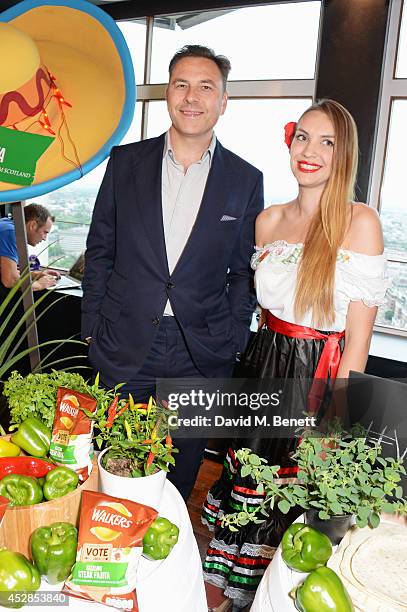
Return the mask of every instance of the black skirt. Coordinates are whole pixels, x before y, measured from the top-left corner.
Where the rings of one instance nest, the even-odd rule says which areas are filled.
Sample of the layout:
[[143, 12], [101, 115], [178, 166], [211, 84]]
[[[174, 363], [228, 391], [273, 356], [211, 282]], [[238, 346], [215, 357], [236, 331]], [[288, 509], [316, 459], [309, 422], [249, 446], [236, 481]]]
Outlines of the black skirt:
[[[236, 532], [221, 527], [220, 518], [225, 514], [241, 511], [244, 502], [252, 510], [261, 503], [263, 497], [256, 492], [256, 484], [250, 476], [241, 477], [239, 464], [235, 457], [236, 448], [249, 446], [257, 454], [268, 459], [269, 464], [282, 466], [282, 478], [293, 478], [296, 474], [296, 467], [290, 456], [294, 449], [295, 441], [286, 439], [251, 439], [247, 440], [235, 440], [227, 452], [221, 477], [208, 492], [202, 514], [202, 522], [215, 532], [210, 543], [204, 563], [204, 576], [206, 581], [224, 589], [224, 594], [240, 606], [247, 606], [253, 599], [258, 585], [279, 544], [285, 530], [303, 510], [294, 509], [284, 516], [276, 507], [261, 525], [252, 523]], [[262, 327], [252, 339], [237, 372], [238, 378], [312, 379], [326, 341], [292, 338]]]

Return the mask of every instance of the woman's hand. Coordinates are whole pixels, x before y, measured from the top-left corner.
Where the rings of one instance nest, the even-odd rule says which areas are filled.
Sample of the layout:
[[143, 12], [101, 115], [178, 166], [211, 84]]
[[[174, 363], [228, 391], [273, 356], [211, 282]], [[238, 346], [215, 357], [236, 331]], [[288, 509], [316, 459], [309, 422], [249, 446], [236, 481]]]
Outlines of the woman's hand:
[[263, 309], [263, 307], [260, 311], [258, 322], [258, 330], [260, 330], [266, 322], [267, 314], [267, 309]]

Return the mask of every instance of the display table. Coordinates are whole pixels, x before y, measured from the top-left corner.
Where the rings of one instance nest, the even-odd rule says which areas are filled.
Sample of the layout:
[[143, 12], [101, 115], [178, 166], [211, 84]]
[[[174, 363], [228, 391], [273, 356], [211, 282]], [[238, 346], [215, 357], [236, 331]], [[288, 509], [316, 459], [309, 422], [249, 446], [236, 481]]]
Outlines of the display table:
[[[252, 605], [250, 612], [295, 612], [296, 608], [294, 604], [294, 600], [289, 596], [290, 591], [301, 583], [305, 579], [308, 574], [290, 570], [284, 562], [281, 555], [281, 544], [277, 549], [272, 561], [267, 568], [257, 589], [255, 598]], [[300, 520], [295, 522], [305, 522]]]
[[[137, 594], [140, 612], [157, 612], [161, 610], [170, 610], [174, 612], [207, 612], [207, 606], [200, 555], [186, 506], [181, 496], [172, 483], [166, 481], [163, 495], [158, 514], [167, 518], [180, 528], [179, 539], [168, 558], [162, 561], [151, 561], [141, 556], [138, 570], [139, 582], [137, 586]], [[86, 610], [105, 612], [115, 609], [104, 605], [75, 598], [69, 596], [69, 608], [60, 607], [61, 612], [66, 608], [71, 612]], [[62, 585], [52, 587], [43, 581], [41, 587], [41, 591], [58, 591]], [[39, 607], [26, 605], [23, 609], [35, 611]], [[56, 602], [52, 605], [48, 604], [49, 609], [58, 609]]]
[[[333, 546], [333, 554], [326, 565], [336, 572], [343, 582], [353, 603], [356, 612], [400, 612], [406, 610], [407, 592], [407, 521], [386, 515], [381, 517], [381, 524], [376, 530], [366, 527], [362, 529], [350, 528], [339, 546]], [[259, 585], [250, 612], [295, 612], [296, 608], [293, 600], [289, 595], [290, 591], [301, 583], [309, 574], [291, 571], [284, 562], [281, 555], [281, 546], [279, 546]], [[304, 517], [300, 517], [300, 523]]]

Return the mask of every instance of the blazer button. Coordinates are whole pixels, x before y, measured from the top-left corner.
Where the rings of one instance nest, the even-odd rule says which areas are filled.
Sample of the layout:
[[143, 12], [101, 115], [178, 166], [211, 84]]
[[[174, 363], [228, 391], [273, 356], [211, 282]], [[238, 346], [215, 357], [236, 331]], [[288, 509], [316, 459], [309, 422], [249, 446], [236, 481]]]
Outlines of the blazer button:
[[155, 326], [159, 325], [160, 321], [160, 319], [158, 316], [153, 319], [152, 320], [153, 325], [157, 325]]
[[166, 284], [166, 288], [169, 290], [175, 288], [175, 284], [171, 282], [167, 282]]

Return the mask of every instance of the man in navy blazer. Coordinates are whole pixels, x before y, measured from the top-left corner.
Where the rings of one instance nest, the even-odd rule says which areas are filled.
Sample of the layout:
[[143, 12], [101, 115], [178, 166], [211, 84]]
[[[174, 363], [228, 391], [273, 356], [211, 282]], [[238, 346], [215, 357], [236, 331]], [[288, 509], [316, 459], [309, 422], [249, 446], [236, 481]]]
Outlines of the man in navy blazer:
[[[227, 102], [226, 82], [230, 67], [229, 61], [206, 47], [191, 45], [180, 50], [172, 59], [166, 97], [172, 124], [166, 135], [114, 148], [96, 202], [87, 243], [82, 308], [82, 335], [89, 340], [89, 358], [95, 371], [99, 371], [103, 384], [111, 386], [123, 381], [137, 401], [146, 401], [155, 390], [155, 378], [203, 377], [227, 377], [231, 375], [237, 354], [245, 350], [255, 301], [249, 260], [253, 252], [255, 218], [263, 208], [263, 180], [261, 172], [222, 146], [212, 131]], [[176, 468], [169, 476], [186, 500], [193, 487], [207, 440], [175, 440], [180, 452], [176, 457]]]

